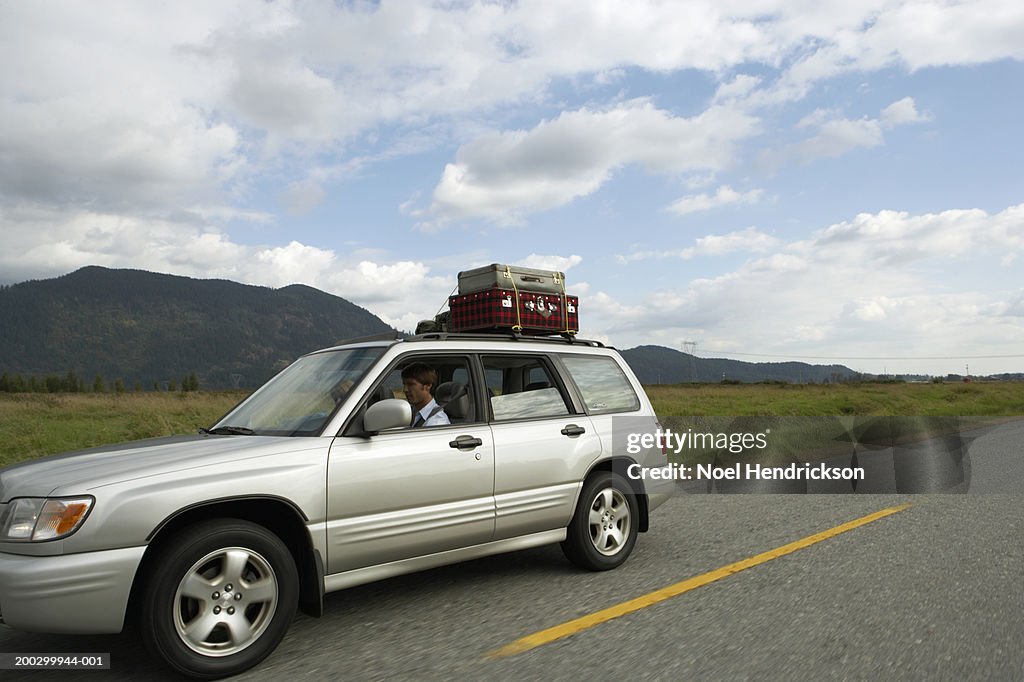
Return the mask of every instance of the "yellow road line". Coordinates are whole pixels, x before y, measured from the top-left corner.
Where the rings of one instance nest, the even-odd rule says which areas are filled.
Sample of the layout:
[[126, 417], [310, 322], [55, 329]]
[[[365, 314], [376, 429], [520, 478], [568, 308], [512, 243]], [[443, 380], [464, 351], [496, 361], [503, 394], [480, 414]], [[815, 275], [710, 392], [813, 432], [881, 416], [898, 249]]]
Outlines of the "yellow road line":
[[742, 571], [786, 555], [904, 510], [911, 505], [904, 504], [899, 506], [884, 509], [782, 546], [730, 564], [630, 600], [524, 637], [487, 654], [487, 658], [497, 659], [515, 655], [575, 634], [605, 622], [661, 602]]

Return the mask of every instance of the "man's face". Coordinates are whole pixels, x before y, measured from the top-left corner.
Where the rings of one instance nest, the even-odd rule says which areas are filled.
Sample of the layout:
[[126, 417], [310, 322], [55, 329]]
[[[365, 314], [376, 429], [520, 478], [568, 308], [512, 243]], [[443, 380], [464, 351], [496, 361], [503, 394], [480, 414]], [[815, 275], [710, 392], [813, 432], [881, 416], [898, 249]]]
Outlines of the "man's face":
[[410, 404], [417, 410], [426, 405], [432, 398], [430, 391], [431, 385], [421, 383], [414, 378], [403, 379], [403, 387], [405, 395]]

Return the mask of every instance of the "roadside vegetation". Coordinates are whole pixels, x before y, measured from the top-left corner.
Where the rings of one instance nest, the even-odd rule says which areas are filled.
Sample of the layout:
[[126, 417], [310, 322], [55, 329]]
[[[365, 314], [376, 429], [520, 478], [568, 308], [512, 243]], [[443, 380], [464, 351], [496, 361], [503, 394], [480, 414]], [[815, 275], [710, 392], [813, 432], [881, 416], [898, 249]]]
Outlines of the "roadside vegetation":
[[987, 416], [1024, 416], [1024, 382], [941, 383], [747, 384], [685, 384], [645, 386], [658, 416]]
[[[1024, 416], [1024, 383], [1016, 382], [969, 383], [796, 385], [792, 384], [696, 384], [654, 385], [646, 387], [657, 413], [662, 417], [679, 416], [958, 416], [1004, 417]], [[245, 396], [244, 392], [197, 392], [58, 393], [0, 393], [0, 466], [59, 452], [152, 437], [194, 433], [198, 428], [209, 426]]]
[[210, 426], [246, 395], [238, 392], [201, 392], [154, 392], [111, 394], [96, 393], [0, 394], [0, 466], [55, 453], [132, 440], [196, 432], [198, 428]]

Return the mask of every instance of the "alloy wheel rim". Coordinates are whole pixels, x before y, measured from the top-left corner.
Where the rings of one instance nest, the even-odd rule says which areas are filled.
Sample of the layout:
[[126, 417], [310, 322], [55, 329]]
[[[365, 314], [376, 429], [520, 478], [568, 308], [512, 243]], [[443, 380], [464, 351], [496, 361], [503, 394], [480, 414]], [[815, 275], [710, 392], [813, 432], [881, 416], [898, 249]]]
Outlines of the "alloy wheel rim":
[[613, 556], [622, 550], [629, 537], [631, 520], [629, 505], [624, 494], [613, 486], [598, 491], [590, 506], [588, 521], [591, 541], [595, 549], [604, 556]]
[[190, 649], [201, 655], [219, 657], [235, 654], [254, 643], [267, 629], [276, 610], [279, 592], [276, 574], [268, 561], [260, 554], [250, 549], [237, 547], [214, 550], [194, 563], [179, 583], [173, 599], [173, 618], [176, 631], [182, 642]]

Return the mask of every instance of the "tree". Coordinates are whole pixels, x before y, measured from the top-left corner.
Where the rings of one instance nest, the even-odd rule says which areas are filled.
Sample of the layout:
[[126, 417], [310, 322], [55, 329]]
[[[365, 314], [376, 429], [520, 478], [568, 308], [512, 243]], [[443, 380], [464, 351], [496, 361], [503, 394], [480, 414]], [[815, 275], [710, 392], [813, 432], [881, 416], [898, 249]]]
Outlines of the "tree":
[[123, 394], [125, 391], [125, 384], [121, 378], [116, 378], [114, 382], [114, 390], [116, 394]]
[[93, 384], [93, 392], [100, 393], [105, 392], [105, 387], [104, 382], [100, 374], [96, 374]]
[[194, 371], [189, 375], [182, 379], [182, 390], [191, 392], [199, 390], [199, 379]]
[[170, 392], [177, 391], [177, 384], [176, 380], [172, 378], [168, 382], [168, 389], [166, 389]]
[[77, 392], [79, 388], [79, 380], [73, 369], [69, 370], [63, 381], [62, 390], [69, 392]]

